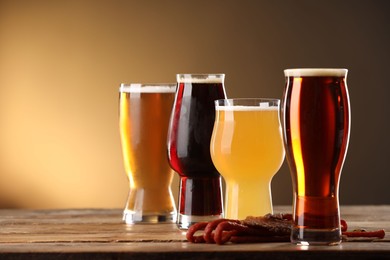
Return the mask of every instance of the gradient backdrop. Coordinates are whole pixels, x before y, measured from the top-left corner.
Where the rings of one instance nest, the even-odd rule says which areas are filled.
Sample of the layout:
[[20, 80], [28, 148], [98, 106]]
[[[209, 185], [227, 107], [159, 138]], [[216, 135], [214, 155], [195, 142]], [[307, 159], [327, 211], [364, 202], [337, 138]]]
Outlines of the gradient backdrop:
[[[389, 138], [390, 50], [390, 1], [348, 0], [305, 1], [299, 0], [236, 1], [210, 0], [193, 1], [57, 0], [0, 0], [0, 207], [41, 208], [124, 207], [129, 186], [123, 169], [118, 130], [118, 87], [121, 82], [176, 82], [175, 73], [225, 73], [228, 97], [266, 97], [281, 98], [284, 86], [283, 69], [298, 67], [341, 67], [349, 69], [348, 80], [352, 110], [352, 130], [349, 150], [342, 174], [340, 196], [342, 204], [390, 204]], [[274, 204], [291, 204], [292, 190], [288, 168], [286, 162], [272, 182]], [[176, 196], [178, 183], [176, 177], [173, 187]]]

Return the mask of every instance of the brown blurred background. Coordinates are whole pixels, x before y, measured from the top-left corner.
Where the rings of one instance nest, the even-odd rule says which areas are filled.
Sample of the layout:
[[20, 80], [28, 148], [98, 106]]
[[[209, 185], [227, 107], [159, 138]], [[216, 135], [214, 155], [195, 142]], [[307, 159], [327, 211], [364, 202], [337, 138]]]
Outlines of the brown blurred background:
[[[120, 82], [176, 82], [175, 73], [225, 73], [228, 97], [281, 97], [284, 86], [283, 69], [297, 67], [341, 67], [349, 69], [348, 80], [352, 109], [352, 130], [349, 150], [342, 174], [340, 196], [342, 204], [390, 204], [388, 156], [390, 126], [388, 102], [390, 91], [388, 75], [390, 70], [390, 1], [349, 0], [305, 1], [294, 0], [240, 1], [204, 0], [199, 1], [51, 0], [0, 0], [0, 207], [23, 208], [124, 207], [129, 186], [123, 169], [118, 130], [117, 92]], [[291, 204], [291, 182], [286, 162], [272, 182], [274, 204]], [[177, 177], [173, 185], [175, 196], [177, 192]]]

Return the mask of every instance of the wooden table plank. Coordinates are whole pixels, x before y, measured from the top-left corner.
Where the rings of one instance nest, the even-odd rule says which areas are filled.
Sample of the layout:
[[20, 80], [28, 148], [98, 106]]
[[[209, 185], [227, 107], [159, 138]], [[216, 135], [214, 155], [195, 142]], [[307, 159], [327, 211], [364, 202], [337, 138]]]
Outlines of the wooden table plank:
[[[196, 258], [227, 259], [260, 259], [313, 259], [344, 259], [350, 257], [357, 259], [390, 259], [390, 206], [343, 206], [341, 210], [342, 218], [346, 220], [352, 229], [357, 227], [371, 229], [382, 228], [386, 230], [386, 238], [377, 242], [345, 242], [338, 246], [319, 246], [301, 247], [288, 243], [230, 244], [221, 246], [210, 244], [192, 244], [187, 242], [185, 238], [185, 232], [178, 230], [174, 224], [159, 224], [127, 225], [121, 222], [121, 210], [117, 209], [55, 210], [0, 210], [0, 258], [6, 258], [21, 259], [26, 257], [43, 258], [54, 257], [59, 259], [78, 258], [95, 258], [99, 259], [132, 257], [141, 259], [168, 258], [192, 259]], [[275, 206], [275, 212], [290, 212], [291, 207]]]
[[159, 259], [163, 258], [184, 259], [283, 259], [350, 259], [351, 256], [354, 259], [389, 259], [389, 248], [381, 245], [381, 243], [373, 243], [368, 248], [367, 243], [345, 243], [339, 246], [326, 247], [320, 246], [311, 246], [310, 249], [305, 249], [286, 243], [248, 244], [219, 246], [207, 244], [191, 244], [183, 242], [177, 243], [94, 243], [90, 244], [82, 243], [63, 243], [33, 244], [13, 244], [5, 248], [1, 247], [0, 252], [0, 258], [4, 256], [16, 258], [22, 258], [27, 257], [37, 259], [41, 258], [46, 259], [48, 256], [60, 259], [69, 259], [85, 258], [104, 259], [113, 258], [118, 259], [128, 257], [140, 259]]

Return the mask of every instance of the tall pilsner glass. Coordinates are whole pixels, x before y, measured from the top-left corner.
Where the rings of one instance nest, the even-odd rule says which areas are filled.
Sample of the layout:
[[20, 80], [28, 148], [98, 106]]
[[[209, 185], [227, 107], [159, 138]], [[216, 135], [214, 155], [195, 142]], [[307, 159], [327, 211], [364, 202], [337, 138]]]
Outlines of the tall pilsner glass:
[[171, 223], [176, 221], [176, 209], [170, 186], [173, 178], [173, 172], [169, 166], [166, 154], [166, 147], [167, 133], [170, 114], [174, 99], [176, 84], [122, 84], [120, 88], [119, 105], [119, 124], [125, 170], [129, 179], [130, 189], [126, 206], [123, 215], [124, 221], [129, 224], [138, 223], [162, 223], [166, 222]]
[[186, 229], [191, 225], [197, 222], [203, 221], [207, 221], [223, 217], [221, 178], [220, 174], [214, 166], [212, 162], [209, 149], [215, 116], [214, 100], [221, 99], [226, 97], [224, 85], [224, 74], [177, 74], [178, 87], [172, 112], [168, 135], [168, 152], [169, 162], [171, 166], [180, 176], [180, 183], [178, 213], [178, 219], [177, 223], [179, 228]]
[[226, 183], [225, 208], [225, 217], [231, 219], [244, 219], [248, 216], [262, 216], [273, 212], [271, 192], [271, 180], [282, 164], [285, 155], [283, 145], [282, 132], [279, 115], [280, 99], [275, 99], [248, 98], [250, 99], [228, 99], [215, 101], [216, 109], [216, 116], [210, 147], [213, 163], [223, 176]]
[[294, 221], [290, 242], [302, 245], [320, 244], [331, 245], [339, 244], [341, 240], [340, 215], [339, 208], [339, 186], [340, 176], [348, 147], [350, 131], [350, 108], [348, 91], [346, 81], [347, 69], [289, 69], [284, 71], [286, 79], [286, 83], [283, 100], [283, 115], [284, 139], [286, 154], [292, 177], [294, 196]]

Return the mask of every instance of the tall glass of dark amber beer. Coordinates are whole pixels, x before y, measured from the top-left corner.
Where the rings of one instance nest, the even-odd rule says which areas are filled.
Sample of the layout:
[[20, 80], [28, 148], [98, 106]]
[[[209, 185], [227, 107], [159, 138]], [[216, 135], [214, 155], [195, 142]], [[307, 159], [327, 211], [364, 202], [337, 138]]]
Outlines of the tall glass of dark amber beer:
[[283, 99], [282, 110], [282, 119], [285, 150], [291, 173], [294, 193], [293, 224], [290, 242], [301, 245], [335, 245], [341, 243], [341, 236], [339, 202], [339, 186], [340, 176], [348, 147], [350, 131], [350, 107], [349, 96], [346, 81], [347, 69], [288, 69], [284, 71], [286, 82]]
[[123, 213], [123, 219], [127, 224], [140, 223], [162, 223], [166, 222], [171, 223], [176, 221], [177, 212], [171, 190], [171, 184], [173, 176], [173, 172], [168, 163], [166, 152], [166, 145], [168, 125], [176, 88], [176, 84], [121, 84], [119, 91], [119, 125], [123, 156], [125, 170], [129, 179], [130, 189], [125, 209]]
[[177, 77], [178, 86], [171, 116], [168, 134], [168, 152], [169, 162], [172, 168], [179, 174], [180, 178], [178, 217], [177, 224], [180, 229], [186, 229], [193, 224], [197, 222], [214, 220], [223, 217], [221, 176], [215, 167], [212, 161], [210, 151], [210, 142], [212, 134], [215, 117], [215, 108], [214, 101], [218, 99], [222, 99], [226, 98], [224, 83], [224, 74], [178, 74]]

